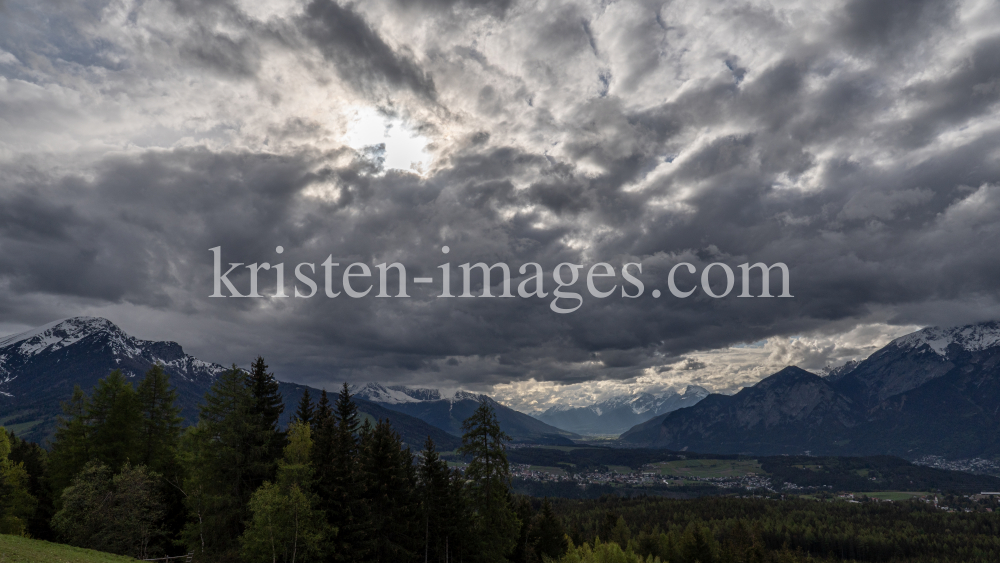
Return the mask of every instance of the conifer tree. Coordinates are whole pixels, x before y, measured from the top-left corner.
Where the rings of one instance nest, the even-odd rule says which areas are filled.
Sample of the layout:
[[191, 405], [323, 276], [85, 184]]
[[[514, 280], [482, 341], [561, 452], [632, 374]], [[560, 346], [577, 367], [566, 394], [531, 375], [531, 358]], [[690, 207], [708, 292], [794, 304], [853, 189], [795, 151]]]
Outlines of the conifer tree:
[[546, 497], [542, 504], [541, 509], [532, 528], [530, 541], [534, 546], [538, 560], [543, 560], [543, 556], [556, 561], [565, 554], [568, 548], [564, 528], [554, 513], [550, 501]]
[[18, 438], [13, 432], [8, 432], [11, 447], [9, 460], [15, 464], [21, 464], [28, 475], [28, 493], [38, 501], [34, 512], [29, 518], [27, 531], [34, 539], [51, 539], [52, 535], [49, 523], [54, 512], [53, 501], [48, 475], [49, 466], [47, 453], [39, 444]]
[[332, 528], [338, 528], [337, 536], [327, 535], [325, 540], [324, 551], [330, 554], [326, 561], [334, 561], [339, 544], [340, 531], [338, 525], [341, 519], [332, 512], [335, 508], [332, 498], [332, 481], [333, 453], [336, 431], [336, 422], [333, 416], [326, 390], [323, 389], [315, 411], [313, 422], [310, 426], [313, 442], [309, 457], [312, 470], [313, 488], [318, 500], [318, 508], [326, 515], [328, 524]]
[[182, 420], [179, 414], [181, 410], [176, 404], [177, 394], [161, 364], [157, 363], [147, 371], [145, 376], [138, 386], [137, 393], [142, 419], [139, 435], [139, 457], [137, 461], [161, 477], [157, 482], [164, 509], [165, 526], [172, 531], [182, 530], [187, 516], [182, 491], [182, 469], [178, 457]]
[[361, 476], [359, 443], [360, 417], [346, 381], [336, 401], [333, 415], [336, 425], [331, 437], [333, 441], [330, 453], [329, 465], [324, 472], [323, 494], [328, 504], [326, 508], [331, 525], [339, 530], [336, 540], [338, 560], [351, 561], [364, 559], [370, 552], [372, 537], [368, 532], [369, 524], [369, 514], [364, 494], [365, 483]]
[[315, 413], [315, 418], [318, 422], [326, 419], [332, 419], [333, 417], [331, 405], [329, 401], [327, 393], [324, 388], [321, 392], [321, 396], [316, 406]]
[[691, 522], [687, 526], [679, 543], [678, 550], [681, 556], [684, 561], [698, 561], [701, 563], [714, 563], [716, 560], [715, 554], [718, 550], [717, 544], [710, 530], [704, 527], [701, 522]]
[[422, 451], [418, 474], [419, 491], [423, 528], [423, 560], [428, 561], [437, 561], [445, 559], [448, 514], [449, 508], [448, 503], [450, 492], [449, 471], [446, 464], [437, 453], [433, 440], [428, 436]]
[[536, 544], [537, 538], [535, 534], [534, 510], [531, 500], [524, 496], [518, 496], [513, 503], [514, 511], [520, 523], [520, 530], [516, 538], [517, 542], [510, 556], [511, 563], [537, 563], [541, 560], [536, 557]]
[[173, 475], [176, 471], [176, 459], [182, 421], [179, 415], [181, 409], [176, 405], [177, 393], [169, 384], [169, 377], [160, 364], [155, 364], [146, 374], [137, 391], [141, 415], [141, 423], [139, 451], [141, 456], [135, 461], [145, 465], [154, 471], [162, 474]]
[[65, 416], [58, 419], [55, 437], [49, 457], [50, 463], [49, 479], [54, 495], [58, 496], [64, 488], [70, 485], [74, 476], [83, 468], [90, 459], [90, 433], [91, 429], [87, 423], [87, 412], [89, 408], [89, 398], [77, 384], [70, 400], [61, 404]]
[[253, 400], [252, 416], [255, 427], [251, 437], [259, 442], [266, 452], [265, 456], [258, 460], [256, 465], [250, 469], [254, 488], [262, 484], [264, 480], [273, 480], [277, 462], [281, 457], [285, 442], [285, 436], [278, 426], [279, 419], [284, 409], [284, 405], [279, 390], [279, 385], [262, 357], [258, 356], [252, 364], [248, 377], [248, 382]]
[[142, 456], [140, 449], [140, 431], [142, 416], [138, 397], [131, 384], [120, 370], [115, 370], [106, 377], [99, 380], [92, 393], [87, 413], [87, 421], [91, 427], [90, 440], [90, 459], [99, 461], [109, 466], [112, 472], [117, 472], [128, 462], [138, 462]]
[[324, 388], [316, 408], [311, 428], [313, 443], [310, 453], [310, 462], [313, 468], [317, 489], [324, 502], [324, 509], [329, 509], [328, 503], [329, 497], [329, 489], [333, 460], [333, 450], [336, 432], [336, 424], [328, 398], [326, 390]]
[[418, 500], [415, 494], [416, 478], [410, 448], [403, 448], [400, 437], [386, 420], [380, 420], [363, 439], [361, 469], [365, 479], [365, 497], [368, 502], [366, 513], [371, 516], [365, 531], [371, 542], [369, 560], [376, 562], [391, 562], [411, 560], [415, 557], [419, 540], [415, 526], [418, 515]]
[[308, 388], [305, 388], [294, 416], [294, 419], [303, 423], [308, 424], [312, 423], [315, 415], [313, 406]]
[[354, 436], [357, 432], [361, 423], [357, 407], [353, 400], [348, 384], [345, 381], [337, 398], [335, 415], [342, 438], [354, 441]]
[[207, 394], [201, 409], [198, 426], [187, 433], [184, 442], [189, 474], [184, 487], [190, 518], [184, 537], [192, 549], [213, 561], [237, 561], [239, 550], [238, 539], [248, 518], [247, 504], [255, 488], [255, 474], [253, 470], [268, 453], [266, 444], [255, 438], [258, 420], [253, 416], [256, 405], [246, 372], [234, 365], [230, 369], [220, 374]]
[[476, 535], [474, 512], [465, 475], [457, 468], [450, 471], [448, 495], [446, 503], [447, 509], [447, 516], [444, 523], [445, 545], [445, 562], [452, 561], [473, 561], [478, 553], [478, 543]]
[[496, 413], [489, 401], [484, 398], [474, 413], [463, 422], [463, 444], [457, 451], [471, 459], [464, 475], [470, 482], [472, 499], [476, 514], [476, 529], [483, 561], [506, 561], [506, 556], [515, 546], [520, 523], [513, 509], [511, 499], [511, 476], [506, 451], [506, 444], [511, 438], [500, 429]]

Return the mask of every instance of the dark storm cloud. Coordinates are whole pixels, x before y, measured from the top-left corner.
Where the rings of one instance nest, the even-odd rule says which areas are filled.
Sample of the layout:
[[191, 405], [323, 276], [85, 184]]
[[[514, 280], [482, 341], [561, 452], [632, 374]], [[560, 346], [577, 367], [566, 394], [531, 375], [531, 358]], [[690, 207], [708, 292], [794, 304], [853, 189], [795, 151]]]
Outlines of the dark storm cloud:
[[436, 96], [433, 82], [409, 56], [397, 52], [381, 38], [377, 32], [349, 5], [343, 6], [332, 0], [313, 0], [306, 8], [305, 18], [299, 24], [304, 33], [321, 51], [326, 59], [333, 63], [343, 80], [347, 83], [369, 88], [378, 87], [384, 83], [393, 88], [405, 88], [431, 100]]
[[879, 57], [888, 54], [897, 55], [899, 50], [909, 48], [951, 23], [958, 2], [943, 0], [849, 0], [843, 11], [839, 31], [842, 42], [861, 56]]
[[944, 80], [936, 81], [922, 81], [908, 88], [906, 92], [922, 109], [910, 119], [900, 124], [899, 132], [903, 146], [917, 147], [927, 144], [943, 131], [976, 118], [994, 115], [997, 103], [1000, 99], [1000, 59], [997, 55], [1000, 50], [1000, 37], [988, 37], [976, 43], [968, 59]]
[[[770, 10], [742, 11], [747, 27], [789, 37], [789, 45], [764, 58], [714, 48], [686, 72], [668, 70], [687, 54], [663, 54], [708, 23], [678, 23], [663, 5], [641, 13], [635, 31], [611, 38], [587, 5], [560, 5], [526, 23], [511, 5], [427, 0], [402, 11], [425, 16], [442, 43], [420, 48], [388, 37], [376, 17], [385, 6], [313, 0], [298, 14], [261, 22], [226, 3], [177, 3], [173, 11], [189, 25], [178, 32], [178, 62], [222, 74], [233, 84], [267, 84], [267, 49], [302, 57], [316, 50], [350, 90], [381, 102], [403, 92], [443, 106], [452, 121], [418, 123], [442, 148], [436, 166], [423, 176], [384, 168], [385, 148], [351, 149], [318, 142], [331, 134], [330, 117], [314, 107], [232, 127], [236, 142], [105, 151], [75, 168], [38, 166], [44, 152], [7, 160], [0, 184], [0, 282], [6, 290], [0, 310], [20, 319], [35, 319], [18, 301], [77, 300], [181, 313], [193, 353], [226, 364], [261, 352], [284, 377], [317, 384], [343, 379], [483, 385], [526, 379], [563, 382], [633, 378], [647, 368], [660, 373], [704, 370], [707, 364], [684, 357], [688, 353], [856, 322], [947, 324], [980, 320], [998, 314], [1000, 171], [995, 113], [1000, 92], [999, 35], [982, 33], [927, 73], [919, 70], [922, 53], [942, 46], [957, 23], [953, 4], [850, 2], [806, 42]], [[285, 262], [288, 286], [294, 264], [323, 262], [404, 262], [410, 277], [436, 275], [439, 263], [451, 262], [455, 292], [460, 291], [458, 263], [507, 262], [514, 273], [526, 261], [543, 264], [548, 292], [557, 263], [641, 262], [646, 293], [638, 299], [586, 297], [579, 312], [554, 315], [547, 299], [440, 299], [410, 283], [411, 299], [211, 299], [211, 247], [222, 246], [225, 262]], [[667, 273], [678, 262], [736, 264], [759, 262], [789, 264], [793, 299], [739, 299], [740, 277], [731, 297], [716, 300], [700, 292], [685, 300], [667, 294]], [[30, 123], [68, 121], [76, 114], [25, 88], [22, 97], [0, 95], [0, 117], [27, 133]], [[497, 34], [508, 21], [516, 37], [504, 49], [446, 45], [456, 21], [475, 22]], [[262, 105], [277, 105], [303, 75], [284, 75]], [[563, 95], [569, 76], [578, 76], [582, 94]], [[501, 59], [521, 45], [527, 53], [513, 63]], [[249, 277], [243, 268], [230, 278], [244, 289]], [[643, 53], [615, 64], [607, 53]], [[691, 288], [699, 279], [683, 272], [679, 283]], [[720, 292], [725, 282], [718, 269], [711, 286]], [[711, 68], [690, 82], [683, 74]], [[268, 273], [261, 292], [274, 291]], [[305, 65], [317, 83], [322, 72]], [[662, 93], [675, 80], [685, 86]]]

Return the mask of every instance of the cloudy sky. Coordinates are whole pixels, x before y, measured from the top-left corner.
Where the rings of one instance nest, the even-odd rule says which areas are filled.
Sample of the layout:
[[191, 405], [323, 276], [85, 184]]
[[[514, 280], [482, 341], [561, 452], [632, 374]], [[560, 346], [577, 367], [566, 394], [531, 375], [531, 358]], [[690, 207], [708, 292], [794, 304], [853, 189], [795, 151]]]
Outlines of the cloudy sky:
[[[531, 409], [559, 397], [579, 403], [621, 390], [664, 389], [694, 383], [721, 390], [747, 385], [790, 363], [815, 370], [866, 355], [899, 334], [927, 325], [953, 325], [1000, 318], [1000, 14], [995, 1], [653, 2], [381, 0], [353, 3], [324, 0], [0, 1], [0, 333], [80, 314], [105, 316], [140, 338], [176, 340], [202, 360], [245, 364], [262, 353], [281, 379], [328, 386], [347, 379], [493, 391], [510, 403]], [[543, 265], [548, 292], [558, 263], [641, 263], [645, 293], [637, 298], [585, 296], [579, 311], [556, 315], [548, 298], [440, 299], [440, 264], [451, 262], [456, 293], [461, 289], [459, 263], [482, 261]], [[289, 293], [295, 264], [324, 262], [403, 263], [411, 280], [410, 298], [323, 298], [310, 298], [213, 299], [213, 248], [221, 245], [225, 263], [284, 262]], [[682, 300], [667, 292], [667, 272], [676, 264], [760, 262], [788, 264], [793, 298], [736, 298], [713, 299], [700, 290]], [[274, 295], [274, 272], [261, 271], [261, 293]], [[437, 289], [412, 285], [413, 276], [436, 276]], [[243, 292], [250, 280], [243, 269], [229, 277]], [[727, 281], [718, 267], [710, 283], [720, 292]]]

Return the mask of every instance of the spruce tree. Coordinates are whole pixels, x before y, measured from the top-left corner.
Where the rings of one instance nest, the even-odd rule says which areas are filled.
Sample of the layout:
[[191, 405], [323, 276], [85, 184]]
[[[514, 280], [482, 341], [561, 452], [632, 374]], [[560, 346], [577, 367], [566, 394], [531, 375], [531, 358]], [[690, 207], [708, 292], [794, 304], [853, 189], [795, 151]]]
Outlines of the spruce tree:
[[335, 408], [335, 415], [337, 420], [338, 428], [344, 438], [354, 442], [354, 435], [357, 433], [361, 423], [357, 407], [353, 400], [348, 384], [345, 382], [338, 396]]
[[139, 440], [140, 457], [136, 462], [142, 464], [160, 476], [157, 485], [163, 502], [165, 527], [173, 533], [182, 529], [187, 516], [182, 491], [182, 468], [178, 458], [182, 421], [179, 415], [181, 409], [176, 404], [177, 394], [161, 364], [157, 363], [146, 374], [137, 391], [142, 418]]
[[446, 463], [440, 459], [432, 439], [428, 436], [422, 451], [418, 474], [419, 494], [421, 505], [421, 515], [423, 527], [423, 557], [425, 561], [436, 561], [444, 559], [445, 545], [445, 536], [444, 525], [447, 518], [449, 487], [449, 473]]
[[294, 416], [294, 419], [305, 424], [312, 424], [314, 417], [314, 407], [312, 403], [308, 388], [305, 388]]
[[370, 517], [364, 495], [365, 485], [360, 469], [359, 439], [356, 435], [360, 428], [360, 417], [346, 381], [335, 403], [334, 414], [336, 425], [326, 486], [330, 506], [328, 513], [330, 524], [338, 529], [338, 560], [349, 561], [362, 560], [370, 554], [372, 538], [369, 533]]
[[540, 511], [532, 528], [529, 542], [534, 545], [538, 560], [542, 560], [546, 557], [552, 560], [557, 560], [565, 554], [568, 548], [564, 528], [554, 513], [550, 501], [545, 497]]
[[370, 553], [369, 515], [364, 496], [364, 480], [361, 474], [358, 433], [360, 418], [346, 382], [332, 410], [325, 389], [318, 403], [315, 415], [315, 443], [310, 457], [315, 473], [315, 487], [320, 500], [320, 508], [327, 514], [329, 526], [339, 530], [326, 549], [337, 561], [363, 561]]
[[53, 499], [48, 476], [49, 470], [48, 457], [47, 453], [39, 444], [18, 438], [12, 432], [8, 432], [11, 446], [9, 460], [15, 464], [20, 464], [28, 474], [28, 491], [30, 495], [37, 499], [38, 503], [34, 512], [28, 520], [28, 532], [34, 539], [51, 539], [52, 535], [49, 523], [54, 512]]
[[363, 439], [361, 457], [361, 470], [365, 480], [366, 513], [369, 517], [365, 531], [370, 543], [369, 560], [377, 562], [391, 562], [413, 560], [420, 540], [415, 527], [418, 519], [418, 500], [415, 494], [416, 479], [412, 455], [409, 448], [404, 449], [400, 438], [387, 420], [380, 420]]
[[443, 524], [445, 547], [445, 561], [473, 561], [478, 555], [478, 543], [474, 512], [465, 475], [457, 468], [450, 471], [448, 494], [445, 504], [446, 508], [446, 517]]
[[313, 445], [310, 454], [310, 462], [313, 467], [314, 475], [324, 499], [328, 498], [327, 488], [331, 478], [330, 473], [332, 469], [332, 460], [336, 431], [336, 422], [333, 416], [326, 390], [324, 388], [316, 408], [311, 426]]
[[483, 561], [503, 562], [516, 544], [520, 523], [512, 507], [510, 470], [506, 452], [506, 444], [511, 438], [500, 429], [496, 413], [488, 399], [483, 399], [474, 413], [463, 422], [463, 444], [457, 451], [470, 459], [465, 475], [470, 482], [472, 498], [476, 513], [477, 534], [480, 544], [479, 548]]
[[326, 390], [324, 388], [321, 392], [321, 396], [316, 406], [315, 413], [315, 420], [320, 421], [328, 419], [332, 420], [333, 418], [332, 410]]
[[141, 415], [141, 423], [139, 451], [141, 457], [134, 462], [140, 463], [161, 474], [172, 476], [176, 473], [176, 459], [182, 421], [179, 415], [181, 409], [176, 405], [177, 393], [169, 384], [169, 377], [160, 364], [155, 364], [146, 374], [137, 391]]
[[189, 431], [184, 440], [185, 457], [189, 460], [188, 469], [189, 475], [184, 487], [190, 518], [184, 536], [191, 549], [211, 561], [236, 561], [239, 554], [238, 539], [249, 516], [247, 504], [256, 486], [254, 469], [267, 454], [266, 444], [255, 438], [259, 422], [254, 416], [256, 404], [246, 372], [234, 365], [228, 370], [220, 374], [205, 397], [197, 427]]
[[[318, 499], [318, 508], [326, 514], [332, 527], [336, 528], [340, 520], [333, 512], [335, 508], [333, 500], [333, 454], [336, 431], [336, 422], [333, 415], [325, 388], [321, 393], [320, 399], [317, 405], [313, 422], [310, 426], [313, 440], [309, 458], [313, 477], [313, 486]], [[334, 554], [338, 545], [337, 537], [328, 536], [325, 551]], [[332, 555], [328, 560], [334, 560]]]
[[77, 384], [70, 400], [61, 404], [65, 416], [58, 419], [55, 437], [49, 457], [49, 477], [54, 496], [58, 497], [62, 490], [70, 485], [74, 477], [86, 464], [90, 459], [90, 427], [87, 423], [87, 413], [89, 406], [89, 398]]
[[255, 427], [251, 437], [259, 442], [266, 452], [263, 458], [257, 460], [258, 465], [250, 469], [253, 474], [254, 489], [266, 480], [273, 480], [278, 461], [281, 457], [285, 442], [285, 434], [278, 427], [279, 419], [285, 407], [279, 390], [279, 385], [262, 357], [258, 356], [252, 364], [248, 377], [248, 382], [253, 400], [253, 407], [251, 413]]
[[514, 511], [520, 523], [519, 533], [517, 535], [517, 542], [510, 556], [511, 563], [535, 563], [541, 560], [536, 555], [534, 520], [534, 510], [531, 500], [525, 496], [518, 496], [513, 503]]
[[90, 459], [99, 461], [109, 466], [112, 472], [117, 472], [128, 462], [139, 462], [142, 456], [140, 445], [140, 430], [142, 418], [138, 395], [120, 370], [115, 370], [106, 377], [98, 381], [92, 393], [87, 413], [88, 422], [91, 427], [90, 440]]

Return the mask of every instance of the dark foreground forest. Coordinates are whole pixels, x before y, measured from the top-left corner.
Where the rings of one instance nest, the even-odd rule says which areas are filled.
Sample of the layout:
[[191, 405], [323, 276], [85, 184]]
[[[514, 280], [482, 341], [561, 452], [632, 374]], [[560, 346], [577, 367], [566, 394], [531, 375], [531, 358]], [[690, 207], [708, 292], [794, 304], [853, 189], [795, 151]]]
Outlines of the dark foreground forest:
[[466, 463], [464, 470], [448, 467], [429, 438], [421, 452], [412, 453], [388, 423], [360, 417], [346, 384], [332, 402], [325, 392], [314, 402], [306, 393], [288, 428], [278, 428], [283, 406], [277, 382], [259, 357], [248, 372], [234, 366], [219, 377], [206, 396], [197, 426], [182, 428], [174, 392], [163, 369], [154, 366], [135, 388], [119, 371], [109, 374], [88, 394], [78, 388], [64, 406], [65, 414], [49, 450], [0, 431], [0, 533], [33, 537], [139, 558], [192, 553], [197, 562], [399, 562], [734, 563], [832, 560], [881, 562], [1000, 561], [1000, 515], [986, 512], [949, 513], [923, 502], [859, 503], [743, 498], [669, 499], [604, 497], [596, 500], [540, 499], [513, 494], [506, 445], [508, 440], [487, 401], [464, 423], [460, 455]]

